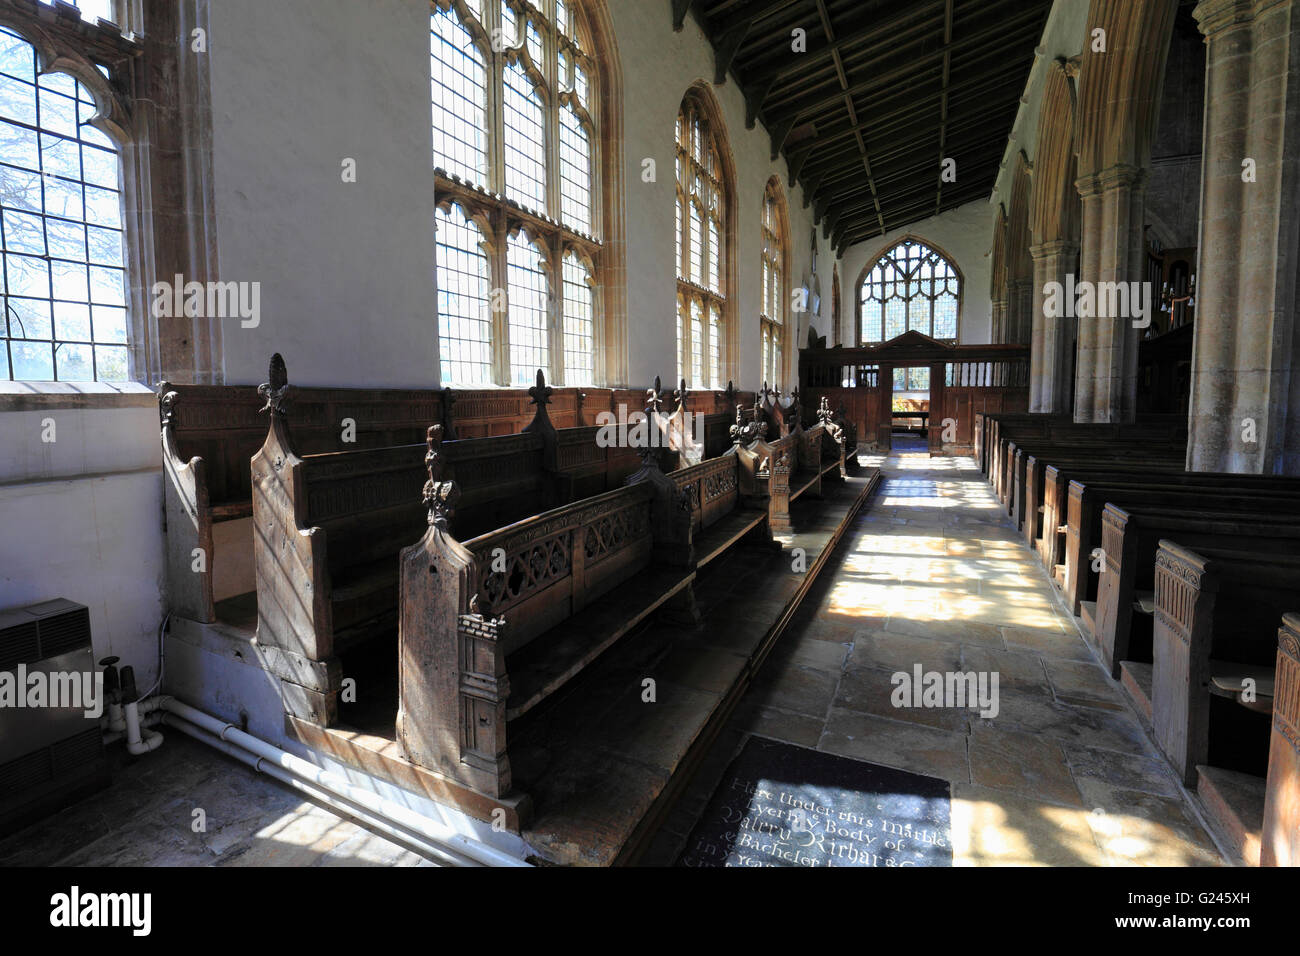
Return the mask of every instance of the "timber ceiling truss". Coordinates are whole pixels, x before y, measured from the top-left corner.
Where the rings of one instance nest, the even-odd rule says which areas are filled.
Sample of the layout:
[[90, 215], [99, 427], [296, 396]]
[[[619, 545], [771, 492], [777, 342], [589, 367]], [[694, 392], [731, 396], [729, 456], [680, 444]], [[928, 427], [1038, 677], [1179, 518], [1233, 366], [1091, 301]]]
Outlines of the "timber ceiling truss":
[[[1050, 5], [1050, 0], [670, 0], [675, 30], [691, 15], [709, 37], [715, 52], [715, 84], [737, 81], [745, 97], [747, 128], [761, 122], [770, 135], [772, 160], [784, 152], [790, 173], [789, 187], [799, 182], [815, 217], [837, 250], [991, 194]], [[955, 160], [955, 179], [943, 176], [945, 159]], [[804, 30], [805, 52], [796, 52], [797, 30]]]

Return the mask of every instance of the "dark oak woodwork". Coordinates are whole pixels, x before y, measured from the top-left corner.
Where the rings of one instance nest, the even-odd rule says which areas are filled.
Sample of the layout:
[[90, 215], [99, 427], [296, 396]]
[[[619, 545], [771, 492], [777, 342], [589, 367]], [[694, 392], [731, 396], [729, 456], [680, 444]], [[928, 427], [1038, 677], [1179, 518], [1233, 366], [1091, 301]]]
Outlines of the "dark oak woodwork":
[[[265, 441], [268, 426], [259, 411], [262, 403], [256, 387], [164, 384], [158, 386], [168, 539], [168, 601], [172, 614], [208, 624], [223, 616], [221, 601], [214, 589], [214, 574], [236, 562], [251, 565], [252, 535], [248, 535], [248, 557], [223, 548], [214, 526], [252, 517], [251, 459]], [[448, 442], [521, 434], [536, 415], [527, 389], [442, 390], [310, 388], [292, 387], [291, 444], [297, 456], [408, 446], [412, 472], [420, 471], [425, 430], [431, 423], [441, 423]], [[556, 431], [553, 471], [566, 477], [551, 503], [584, 497], [621, 485], [641, 464], [634, 448], [597, 446], [597, 416], [643, 405], [644, 389], [557, 388], [549, 392], [548, 420]], [[494, 527], [485, 501], [508, 490], [493, 487], [503, 468], [509, 470], [514, 446], [469, 446], [456, 456], [462, 479], [480, 501], [466, 501], [461, 518]], [[692, 409], [705, 417], [705, 455], [719, 455], [731, 445], [727, 433], [736, 401], [752, 401], [753, 394], [731, 390], [695, 392], [691, 397]], [[242, 613], [249, 600], [231, 600], [224, 613]], [[665, 467], [675, 467], [675, 458], [664, 451]], [[345, 419], [355, 424], [345, 441]]]
[[1273, 709], [1261, 845], [1261, 866], [1300, 866], [1300, 613], [1284, 614], [1278, 634]]
[[1215, 762], [1211, 749], [1211, 700], [1214, 677], [1230, 673], [1260, 674], [1261, 695], [1254, 702], [1266, 711], [1272, 702], [1272, 687], [1266, 684], [1276, 659], [1278, 623], [1300, 594], [1300, 557], [1215, 549], [1193, 550], [1162, 539], [1155, 560], [1155, 611], [1151, 696], [1153, 732], [1159, 746], [1186, 784], [1195, 785], [1197, 766]]
[[[458, 481], [448, 478], [446, 443], [431, 429], [428, 448], [427, 529], [420, 542], [402, 551], [399, 621], [400, 693], [397, 735], [409, 760], [496, 798], [513, 792], [508, 729], [571, 680], [636, 625], [655, 612], [686, 623], [698, 622], [692, 587], [696, 571], [742, 539], [770, 540], [771, 530], [788, 527], [789, 501], [803, 493], [819, 494], [823, 477], [840, 478], [845, 455], [838, 428], [825, 422], [803, 429], [796, 396], [783, 403], [772, 393], [761, 398], [748, 418], [738, 406], [729, 451], [665, 475], [651, 449], [642, 450], [642, 465], [624, 487], [546, 511], [464, 541], [452, 536], [453, 514], [461, 499]], [[671, 435], [682, 401], [672, 415], [661, 414], [662, 393], [657, 384], [648, 394], [646, 413], [659, 435]], [[769, 425], [780, 434], [768, 442]]]
[[1183, 473], [1128, 481], [1112, 480], [1105, 474], [1095, 481], [1080, 478], [1069, 482], [1062, 586], [1064, 599], [1071, 612], [1077, 615], [1082, 601], [1095, 599], [1096, 575], [1091, 569], [1091, 554], [1102, 538], [1101, 513], [1108, 502], [1124, 507], [1150, 505], [1218, 511], [1293, 514], [1300, 510], [1300, 479], [1224, 473]]
[[[1140, 506], [1127, 509], [1108, 503], [1103, 511], [1101, 544], [1105, 569], [1099, 574], [1092, 639], [1105, 665], [1117, 679], [1122, 661], [1151, 662], [1151, 614], [1147, 594], [1154, 594], [1155, 556], [1161, 539], [1168, 538], [1192, 549], [1211, 548], [1254, 551], [1260, 553], [1300, 554], [1300, 516], [1271, 510], [1244, 513], [1194, 510], [1195, 502], [1179, 508], [1171, 500], [1162, 507]], [[1205, 495], [1204, 508], [1212, 508], [1217, 496]]]

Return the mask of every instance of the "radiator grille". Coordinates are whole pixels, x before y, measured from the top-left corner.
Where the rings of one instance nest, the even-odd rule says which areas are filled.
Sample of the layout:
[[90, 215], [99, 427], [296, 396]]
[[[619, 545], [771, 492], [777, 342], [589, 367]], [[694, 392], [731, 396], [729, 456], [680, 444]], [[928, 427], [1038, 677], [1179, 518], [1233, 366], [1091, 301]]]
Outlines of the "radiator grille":
[[51, 755], [52, 747], [46, 747], [0, 765], [0, 800], [11, 797], [40, 784], [47, 782], [53, 778]]
[[90, 636], [89, 613], [87, 608], [82, 607], [71, 611], [42, 619], [39, 623], [40, 650], [42, 658], [54, 657], [73, 650], [90, 645]]
[[103, 754], [102, 732], [97, 726], [81, 733], [58, 742], [50, 746], [52, 770], [55, 776], [60, 776], [100, 760]]
[[40, 659], [37, 622], [33, 620], [0, 630], [0, 670], [11, 670], [21, 663], [31, 662]]

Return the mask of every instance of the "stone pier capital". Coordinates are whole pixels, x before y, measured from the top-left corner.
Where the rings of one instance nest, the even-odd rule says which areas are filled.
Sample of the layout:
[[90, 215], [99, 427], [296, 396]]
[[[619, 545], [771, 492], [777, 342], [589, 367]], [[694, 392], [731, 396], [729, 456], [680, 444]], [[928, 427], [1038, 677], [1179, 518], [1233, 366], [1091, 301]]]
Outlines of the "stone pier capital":
[[1080, 243], [1072, 240], [1049, 240], [1029, 247], [1030, 256], [1035, 261], [1054, 256], [1069, 256], [1076, 255], [1080, 249]]
[[1091, 198], [1119, 188], [1139, 189], [1145, 187], [1149, 174], [1148, 170], [1121, 163], [1093, 174], [1082, 176], [1075, 180], [1075, 185], [1083, 199]]
[[1291, 5], [1294, 0], [1201, 0], [1192, 11], [1200, 31], [1205, 37], [1210, 38], [1233, 29], [1247, 26], [1261, 14], [1273, 7]]

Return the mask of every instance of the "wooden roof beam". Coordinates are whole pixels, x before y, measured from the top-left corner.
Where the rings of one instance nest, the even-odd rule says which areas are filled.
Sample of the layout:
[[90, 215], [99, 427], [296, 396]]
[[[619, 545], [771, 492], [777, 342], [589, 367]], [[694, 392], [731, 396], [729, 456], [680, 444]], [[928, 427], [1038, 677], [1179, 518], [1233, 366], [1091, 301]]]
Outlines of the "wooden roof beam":
[[745, 19], [729, 27], [713, 42], [715, 58], [715, 65], [714, 84], [720, 86], [724, 84], [736, 54], [753, 21], [752, 19]]
[[778, 110], [772, 119], [777, 122], [791, 117], [795, 118], [835, 104], [846, 94], [853, 96], [867, 94], [905, 79], [914, 83], [920, 69], [929, 64], [941, 70], [943, 58], [959, 50], [984, 46], [990, 40], [998, 40], [987, 55], [1005, 57], [1005, 45], [1014, 41], [1021, 32], [1027, 32], [1032, 25], [1035, 33], [1041, 28], [1042, 10], [1036, 7], [1004, 22], [999, 22], [918, 57], [913, 57], [896, 67], [849, 86], [835, 94], [828, 94], [809, 102], [803, 102], [785, 110]]
[[674, 32], [681, 32], [684, 27], [686, 17], [690, 11], [696, 0], [672, 0], [672, 20]]
[[[926, 18], [930, 12], [941, 7], [945, 0], [927, 0], [923, 3], [914, 3], [904, 12], [897, 13], [880, 20], [875, 20], [861, 28], [841, 35], [837, 45], [844, 48], [864, 49], [863, 54], [869, 53], [874, 46], [886, 46], [895, 50], [912, 30], [924, 30], [928, 25]], [[797, 74], [805, 76], [818, 67], [833, 65], [831, 48], [810, 51], [777, 66], [747, 74], [747, 80], [761, 81], [782, 79]]]

